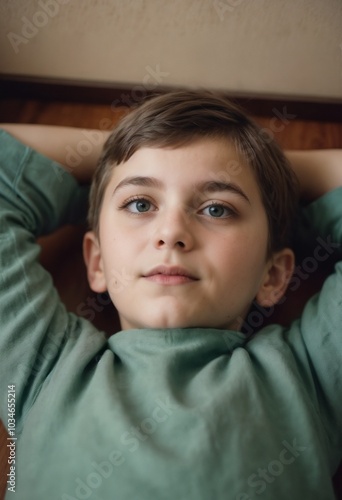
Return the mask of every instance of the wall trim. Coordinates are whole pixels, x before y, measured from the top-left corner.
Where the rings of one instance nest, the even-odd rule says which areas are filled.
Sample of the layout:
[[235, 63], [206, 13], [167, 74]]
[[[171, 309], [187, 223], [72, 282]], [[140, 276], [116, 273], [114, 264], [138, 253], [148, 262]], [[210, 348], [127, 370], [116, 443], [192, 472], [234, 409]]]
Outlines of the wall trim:
[[[21, 75], [0, 75], [0, 99], [28, 99], [39, 100], [83, 102], [123, 106], [137, 103], [146, 96], [158, 93], [162, 93], [181, 87], [173, 87], [159, 86], [154, 90], [147, 90], [141, 85], [79, 80], [32, 77]], [[261, 116], [271, 116], [276, 108], [281, 113], [286, 105], [286, 111], [300, 120], [314, 120], [321, 121], [342, 122], [342, 100], [334, 99], [316, 99], [300, 96], [296, 97], [273, 95], [234, 93], [225, 92], [226, 95], [252, 115]]]

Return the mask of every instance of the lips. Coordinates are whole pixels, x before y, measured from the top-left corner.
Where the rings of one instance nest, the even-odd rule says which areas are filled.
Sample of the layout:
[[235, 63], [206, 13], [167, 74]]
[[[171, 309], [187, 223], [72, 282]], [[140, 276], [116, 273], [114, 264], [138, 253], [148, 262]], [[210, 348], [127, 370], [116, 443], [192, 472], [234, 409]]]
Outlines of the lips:
[[147, 273], [143, 277], [150, 281], [161, 284], [168, 285], [184, 284], [193, 282], [198, 280], [198, 278], [186, 269], [182, 267], [176, 266], [169, 266], [161, 265], [163, 266], [158, 266], [152, 269]]

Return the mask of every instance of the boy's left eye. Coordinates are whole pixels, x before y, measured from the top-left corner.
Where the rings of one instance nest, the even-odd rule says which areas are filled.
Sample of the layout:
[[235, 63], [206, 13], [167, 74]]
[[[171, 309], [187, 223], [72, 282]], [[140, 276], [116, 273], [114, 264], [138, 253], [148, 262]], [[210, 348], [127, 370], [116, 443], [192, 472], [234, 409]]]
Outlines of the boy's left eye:
[[214, 203], [204, 208], [202, 211], [204, 214], [214, 218], [222, 218], [229, 217], [235, 215], [234, 211], [230, 208], [226, 206], [221, 204]]

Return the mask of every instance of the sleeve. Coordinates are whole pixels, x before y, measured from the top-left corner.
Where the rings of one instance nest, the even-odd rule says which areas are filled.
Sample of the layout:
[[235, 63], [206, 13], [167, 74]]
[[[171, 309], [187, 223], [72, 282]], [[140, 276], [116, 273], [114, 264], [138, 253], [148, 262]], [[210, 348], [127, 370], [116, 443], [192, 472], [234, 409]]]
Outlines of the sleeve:
[[342, 263], [341, 259], [342, 241], [342, 187], [328, 193], [305, 209], [303, 213], [302, 222], [303, 230], [311, 226], [315, 235], [315, 244], [311, 253], [304, 257], [300, 265], [309, 272], [315, 272], [320, 263], [332, 259], [337, 262], [334, 268], [334, 272], [326, 279], [320, 292], [312, 297], [306, 305], [301, 317], [293, 323], [288, 332], [288, 341], [294, 352], [304, 380], [312, 395], [312, 399], [316, 404], [330, 443], [334, 466], [341, 460], [342, 450]]
[[6, 422], [7, 418], [7, 387], [15, 384], [16, 392], [16, 411], [17, 427], [33, 403], [43, 383], [55, 365], [71, 332], [75, 331], [78, 318], [67, 312], [60, 300], [49, 273], [44, 270], [38, 260], [40, 248], [36, 241], [37, 237], [51, 232], [63, 224], [79, 222], [85, 214], [88, 190], [79, 186], [74, 178], [56, 163], [24, 145], [0, 129], [0, 319], [0, 418]]

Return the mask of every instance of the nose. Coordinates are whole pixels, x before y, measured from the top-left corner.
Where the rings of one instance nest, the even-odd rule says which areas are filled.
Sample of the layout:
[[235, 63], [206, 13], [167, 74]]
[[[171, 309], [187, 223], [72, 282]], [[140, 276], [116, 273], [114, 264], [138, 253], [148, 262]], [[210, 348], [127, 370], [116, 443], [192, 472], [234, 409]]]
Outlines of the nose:
[[176, 249], [184, 251], [188, 251], [192, 249], [194, 244], [194, 239], [190, 222], [190, 217], [183, 211], [179, 209], [173, 209], [159, 216], [156, 225], [154, 236], [154, 246], [159, 249]]

